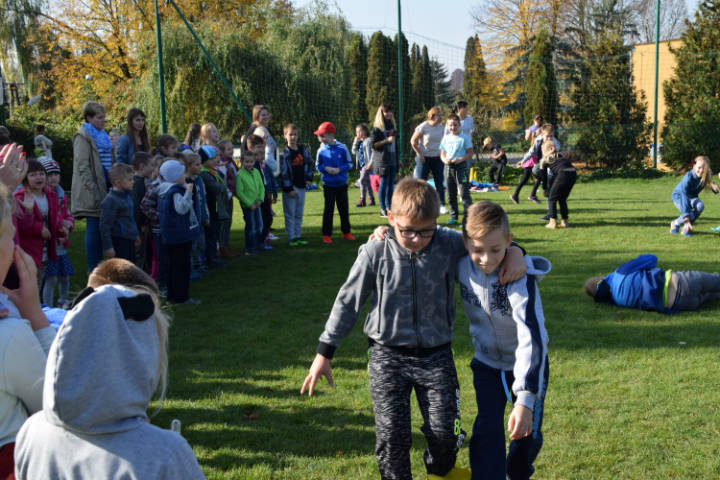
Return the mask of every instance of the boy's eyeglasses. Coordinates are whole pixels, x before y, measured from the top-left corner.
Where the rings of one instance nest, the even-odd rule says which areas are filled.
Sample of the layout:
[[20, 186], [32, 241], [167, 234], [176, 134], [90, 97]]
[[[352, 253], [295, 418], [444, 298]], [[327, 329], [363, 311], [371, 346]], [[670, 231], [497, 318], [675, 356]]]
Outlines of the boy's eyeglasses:
[[420, 230], [406, 229], [398, 229], [400, 233], [403, 238], [412, 239], [419, 235], [422, 238], [427, 238], [432, 237], [435, 232], [436, 228], [434, 226], [433, 228]]

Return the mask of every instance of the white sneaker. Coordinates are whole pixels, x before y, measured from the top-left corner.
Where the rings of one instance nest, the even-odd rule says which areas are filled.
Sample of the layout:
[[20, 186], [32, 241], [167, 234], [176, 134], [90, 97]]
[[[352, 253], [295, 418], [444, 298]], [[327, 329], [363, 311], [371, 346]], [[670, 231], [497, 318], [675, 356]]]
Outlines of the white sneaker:
[[268, 233], [267, 239], [271, 241], [275, 241], [279, 240], [279, 237], [271, 233]]
[[440, 214], [447, 214], [448, 212], [447, 208], [444, 205], [440, 207]]

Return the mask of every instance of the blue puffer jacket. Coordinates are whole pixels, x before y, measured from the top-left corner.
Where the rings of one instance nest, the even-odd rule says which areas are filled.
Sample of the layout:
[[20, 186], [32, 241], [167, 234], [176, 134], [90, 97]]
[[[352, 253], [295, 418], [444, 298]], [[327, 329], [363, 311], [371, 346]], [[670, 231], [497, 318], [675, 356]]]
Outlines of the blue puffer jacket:
[[[323, 184], [332, 187], [337, 187], [347, 185], [348, 176], [347, 172], [352, 168], [353, 164], [351, 154], [345, 145], [337, 141], [331, 145], [322, 144], [317, 152], [316, 163], [316, 168], [321, 174]], [[326, 167], [334, 167], [340, 170], [338, 174], [334, 175], [327, 173]]]
[[673, 313], [665, 307], [663, 296], [665, 284], [665, 271], [657, 266], [658, 258], [652, 254], [644, 254], [620, 266], [612, 273], [606, 276], [598, 286], [595, 301], [644, 310], [653, 310], [664, 313]]

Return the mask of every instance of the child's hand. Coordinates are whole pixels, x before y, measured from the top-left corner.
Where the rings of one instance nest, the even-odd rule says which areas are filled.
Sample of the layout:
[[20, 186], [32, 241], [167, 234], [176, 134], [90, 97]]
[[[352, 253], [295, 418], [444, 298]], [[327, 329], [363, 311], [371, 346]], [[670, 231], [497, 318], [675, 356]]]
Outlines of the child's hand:
[[42, 230], [42, 238], [47, 240], [48, 239], [51, 237], [51, 233], [47, 227], [43, 227]]
[[520, 279], [526, 274], [526, 266], [524, 257], [521, 249], [515, 245], [511, 245], [508, 249], [499, 272], [498, 273], [500, 282], [503, 284], [511, 283]]
[[48, 321], [42, 310], [39, 300], [39, 295], [37, 277], [37, 268], [33, 259], [17, 245], [15, 245], [14, 254], [14, 261], [17, 270], [19, 282], [19, 288], [12, 290], [0, 286], [0, 291], [7, 295], [17, 308], [22, 317], [30, 321], [32, 330], [37, 330], [49, 326]]
[[324, 375], [331, 387], [334, 387], [329, 359], [320, 354], [317, 354], [310, 368], [309, 373], [304, 381], [300, 391], [301, 396], [305, 391], [307, 387], [308, 391], [308, 395], [312, 396], [317, 381]]
[[712, 183], [711, 186], [712, 191], [717, 194], [720, 190], [720, 186], [719, 188], [718, 185], [714, 183]]
[[185, 186], [186, 191], [188, 192], [192, 192], [193, 190], [194, 184], [192, 183], [186, 183]]
[[297, 193], [293, 190], [288, 193], [288, 194], [290, 198], [295, 198], [297, 197]]
[[116, 254], [114, 248], [111, 248], [106, 250], [105, 249], [104, 253], [107, 258], [114, 258]]
[[378, 226], [368, 238], [368, 242], [374, 240], [380, 241], [384, 241], [386, 232], [390, 229], [387, 225], [381, 225], [383, 226]]
[[20, 203], [24, 210], [28, 213], [33, 213], [34, 207], [34, 201], [33, 196], [26, 192], [24, 197], [23, 199]]
[[530, 435], [532, 432], [532, 426], [533, 414], [531, 410], [522, 405], [515, 405], [508, 420], [508, 432], [510, 432], [510, 440], [519, 440]]

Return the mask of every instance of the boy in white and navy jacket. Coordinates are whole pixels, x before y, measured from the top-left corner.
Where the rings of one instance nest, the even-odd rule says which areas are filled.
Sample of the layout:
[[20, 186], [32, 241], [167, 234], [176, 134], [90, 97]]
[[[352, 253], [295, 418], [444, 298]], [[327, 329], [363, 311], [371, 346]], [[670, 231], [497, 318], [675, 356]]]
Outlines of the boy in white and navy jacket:
[[[498, 273], [512, 240], [507, 216], [500, 206], [491, 202], [484, 201], [472, 204], [463, 222], [463, 239], [469, 255], [459, 260], [457, 273], [465, 310], [470, 324], [470, 332], [476, 352], [471, 363], [478, 411], [470, 441], [470, 463], [474, 478], [493, 479], [528, 479], [534, 470], [532, 465], [542, 445], [541, 429], [544, 400], [548, 379], [547, 344], [548, 340], [541, 303], [536, 282], [551, 270], [549, 261], [541, 257], [526, 257], [527, 274], [519, 280], [503, 286], [498, 279]], [[507, 421], [511, 440], [507, 457], [505, 452], [504, 415], [506, 400], [515, 406]]]

